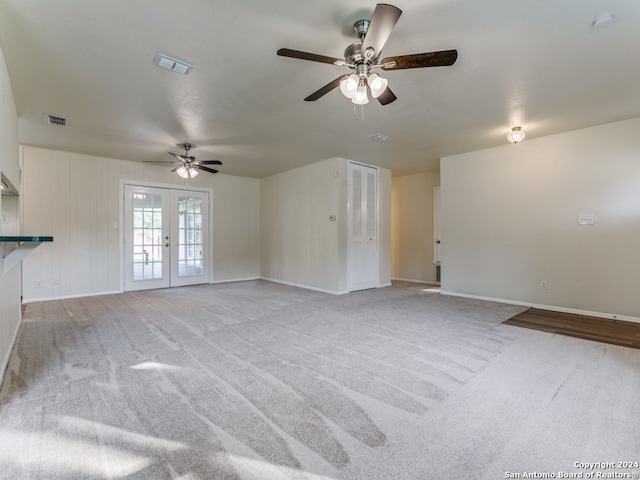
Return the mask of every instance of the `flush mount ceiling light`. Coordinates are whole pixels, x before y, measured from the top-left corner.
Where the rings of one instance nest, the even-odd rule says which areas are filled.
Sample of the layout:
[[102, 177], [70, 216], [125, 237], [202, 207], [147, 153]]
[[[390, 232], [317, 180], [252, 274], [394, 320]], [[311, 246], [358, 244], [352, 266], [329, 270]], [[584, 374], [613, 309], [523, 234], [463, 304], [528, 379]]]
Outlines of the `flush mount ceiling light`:
[[187, 74], [194, 66], [159, 53], [154, 57], [153, 63], [154, 65], [182, 74]]
[[512, 143], [516, 144], [521, 141], [525, 138], [525, 134], [524, 129], [522, 126], [513, 126], [507, 136], [507, 140]]

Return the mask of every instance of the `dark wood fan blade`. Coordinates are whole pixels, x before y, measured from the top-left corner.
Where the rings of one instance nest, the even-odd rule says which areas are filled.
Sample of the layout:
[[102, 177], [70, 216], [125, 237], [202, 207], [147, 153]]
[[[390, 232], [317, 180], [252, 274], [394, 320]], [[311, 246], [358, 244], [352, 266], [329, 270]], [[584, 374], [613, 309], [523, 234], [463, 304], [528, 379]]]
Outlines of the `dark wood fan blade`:
[[193, 162], [196, 164], [205, 165], [222, 165], [222, 162], [219, 160], [201, 160]]
[[198, 169], [209, 172], [210, 173], [214, 173], [212, 174], [218, 173], [218, 170], [205, 167], [201, 165], [193, 164], [192, 167]]
[[283, 56], [293, 58], [300, 59], [317, 62], [331, 64], [336, 64], [336, 62], [344, 62], [344, 59], [340, 59], [321, 55], [294, 50], [286, 48], [282, 48], [277, 51], [277, 56]]
[[397, 98], [394, 93], [393, 93], [389, 87], [387, 87], [377, 98], [381, 105], [386, 105], [396, 100]]
[[[403, 11], [393, 5], [385, 4], [378, 4], [376, 7], [370, 22], [361, 50], [362, 55], [371, 60], [375, 60], [380, 54], [394, 27]], [[373, 48], [373, 55], [371, 56], [366, 53], [368, 48]]]
[[340, 82], [344, 79], [350, 75], [345, 74], [335, 79], [331, 82], [326, 85], [310, 95], [303, 100], [308, 101], [314, 101], [320, 98], [334, 89], [339, 86]]
[[457, 59], [457, 50], [450, 50], [424, 53], [385, 58], [379, 63], [383, 70], [393, 70], [444, 66], [449, 66], [454, 64]]

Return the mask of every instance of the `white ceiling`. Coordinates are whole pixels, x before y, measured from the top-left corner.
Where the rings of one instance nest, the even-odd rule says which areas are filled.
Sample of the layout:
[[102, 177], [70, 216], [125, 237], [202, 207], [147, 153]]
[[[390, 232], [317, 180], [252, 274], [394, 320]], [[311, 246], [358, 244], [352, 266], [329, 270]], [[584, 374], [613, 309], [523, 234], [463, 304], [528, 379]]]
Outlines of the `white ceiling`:
[[[527, 139], [640, 116], [640, 0], [395, 0], [393, 4], [404, 10], [381, 56], [392, 56], [457, 48], [458, 60], [454, 66], [382, 72], [399, 100], [386, 106], [371, 101], [361, 112], [336, 90], [312, 103], [302, 99], [349, 69], [277, 56], [280, 47], [337, 57], [356, 39], [351, 27], [356, 20], [370, 16], [376, 3], [356, 0], [214, 0], [0, 0], [0, 37], [18, 110], [20, 143], [130, 160], [171, 160], [166, 151], [181, 152], [176, 143], [187, 141], [198, 145], [192, 153], [199, 159], [221, 159], [221, 173], [261, 177], [335, 156], [390, 168], [398, 175], [435, 168], [440, 157], [504, 144], [509, 125], [526, 124]], [[187, 76], [153, 66], [152, 59], [159, 52], [195, 65]], [[67, 117], [67, 127], [47, 125], [44, 113]], [[615, 20], [607, 28], [593, 29], [592, 22], [605, 14]], [[378, 143], [368, 137], [379, 132], [391, 138]]]

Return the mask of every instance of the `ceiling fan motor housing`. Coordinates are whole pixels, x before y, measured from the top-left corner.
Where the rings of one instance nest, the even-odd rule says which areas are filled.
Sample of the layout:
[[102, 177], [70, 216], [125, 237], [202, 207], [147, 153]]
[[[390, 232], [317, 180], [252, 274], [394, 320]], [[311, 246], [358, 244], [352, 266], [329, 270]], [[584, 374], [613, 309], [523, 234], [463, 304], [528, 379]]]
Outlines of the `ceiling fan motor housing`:
[[368, 19], [362, 19], [355, 22], [353, 28], [357, 35], [361, 42], [364, 38], [365, 37], [368, 30], [370, 24], [370, 20]]
[[363, 57], [361, 52], [362, 46], [362, 42], [355, 42], [347, 47], [344, 52], [345, 59], [349, 65], [355, 65], [360, 63], [364, 61], [364, 57]]

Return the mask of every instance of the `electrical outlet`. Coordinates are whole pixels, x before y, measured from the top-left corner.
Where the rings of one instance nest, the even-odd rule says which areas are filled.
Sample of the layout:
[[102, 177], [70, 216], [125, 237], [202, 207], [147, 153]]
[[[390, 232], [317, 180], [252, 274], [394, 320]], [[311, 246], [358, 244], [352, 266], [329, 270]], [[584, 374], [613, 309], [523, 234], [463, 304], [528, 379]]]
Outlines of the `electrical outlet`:
[[9, 217], [8, 213], [2, 213], [2, 220], [1, 220], [3, 224], [9, 223]]
[[546, 280], [542, 280], [540, 286], [541, 289], [543, 290], [547, 290], [548, 286], [548, 284]]
[[35, 283], [35, 288], [42, 288], [42, 281], [40, 280], [36, 280]]

